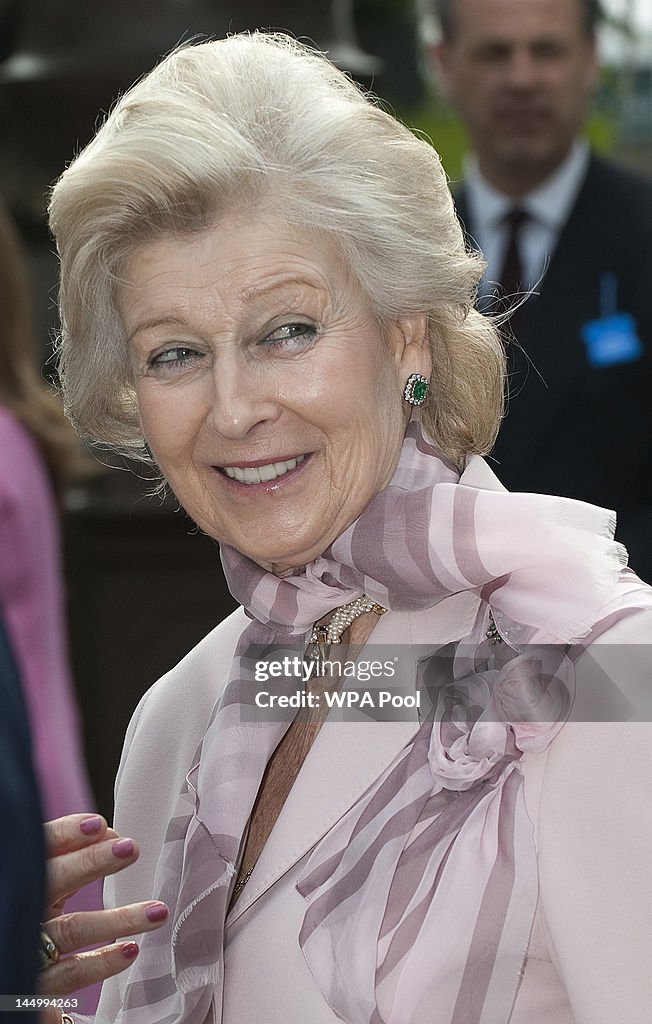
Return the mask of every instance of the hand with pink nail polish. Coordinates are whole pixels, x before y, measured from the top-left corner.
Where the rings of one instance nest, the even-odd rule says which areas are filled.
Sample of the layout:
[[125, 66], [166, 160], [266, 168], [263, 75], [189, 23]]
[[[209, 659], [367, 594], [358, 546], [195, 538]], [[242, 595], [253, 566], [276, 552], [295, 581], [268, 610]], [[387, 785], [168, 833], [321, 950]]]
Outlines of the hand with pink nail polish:
[[[48, 854], [47, 870], [48, 888], [48, 903], [44, 915], [44, 928], [61, 955], [61, 959], [39, 974], [42, 994], [57, 996], [66, 995], [125, 970], [138, 954], [138, 945], [132, 941], [114, 942], [116, 936], [128, 937], [161, 927], [168, 917], [168, 907], [157, 901], [149, 901], [107, 910], [65, 914], [65, 900], [83, 886], [94, 880], [125, 869], [136, 861], [140, 852], [134, 839], [119, 836], [99, 815], [74, 814], [46, 823], [44, 827]], [[44, 1016], [44, 1022], [58, 1024], [60, 1017], [55, 1010], [50, 1017]], [[76, 952], [96, 943], [109, 943], [87, 952]]]

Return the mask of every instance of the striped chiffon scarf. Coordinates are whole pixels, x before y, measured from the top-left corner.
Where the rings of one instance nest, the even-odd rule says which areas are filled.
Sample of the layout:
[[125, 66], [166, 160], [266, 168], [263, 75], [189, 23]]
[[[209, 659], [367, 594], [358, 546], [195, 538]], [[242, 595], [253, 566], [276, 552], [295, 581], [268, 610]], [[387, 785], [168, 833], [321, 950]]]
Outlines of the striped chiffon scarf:
[[[296, 653], [313, 622], [364, 592], [392, 611], [428, 608], [455, 593], [470, 591], [489, 604], [506, 644], [502, 658], [486, 660], [459, 653], [449, 664], [458, 703], [461, 683], [466, 711], [452, 706], [444, 684], [416, 735], [372, 787], [314, 849], [297, 886], [307, 905], [298, 941], [318, 986], [337, 1016], [351, 1024], [405, 1024], [426, 1019], [433, 1024], [498, 1024], [509, 1019], [538, 898], [532, 830], [523, 801], [522, 753], [546, 748], [572, 700], [572, 662], [560, 647], [534, 655], [528, 643], [568, 645], [586, 636], [611, 600], [625, 555], [613, 538], [612, 513], [577, 502], [553, 497], [479, 490], [459, 483], [459, 474], [424, 438], [416, 421], [410, 424], [393, 480], [322, 557], [290, 577], [279, 579], [229, 548], [221, 552], [230, 588], [252, 619], [240, 638], [226, 687], [213, 715], [169, 825], [156, 872], [155, 894], [173, 909], [167, 926], [143, 937], [140, 956], [131, 970], [119, 1024], [203, 1024], [214, 997], [219, 1014], [225, 921], [247, 824], [266, 765], [288, 725], [245, 714], [255, 695], [254, 660]], [[421, 665], [421, 686], [442, 670], [434, 663]], [[295, 690], [296, 679], [278, 680], [278, 687]], [[468, 641], [481, 646], [480, 615], [477, 634]]]

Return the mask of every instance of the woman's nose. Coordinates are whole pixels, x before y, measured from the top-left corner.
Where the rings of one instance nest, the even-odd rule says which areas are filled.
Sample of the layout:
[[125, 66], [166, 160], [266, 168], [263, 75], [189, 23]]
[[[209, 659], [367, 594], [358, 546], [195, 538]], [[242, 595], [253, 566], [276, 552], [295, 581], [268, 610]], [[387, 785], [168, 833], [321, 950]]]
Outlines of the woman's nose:
[[278, 419], [280, 409], [271, 383], [259, 368], [246, 365], [244, 361], [228, 360], [218, 361], [214, 367], [210, 405], [207, 417], [208, 425], [218, 434], [231, 440], [245, 439], [263, 425]]

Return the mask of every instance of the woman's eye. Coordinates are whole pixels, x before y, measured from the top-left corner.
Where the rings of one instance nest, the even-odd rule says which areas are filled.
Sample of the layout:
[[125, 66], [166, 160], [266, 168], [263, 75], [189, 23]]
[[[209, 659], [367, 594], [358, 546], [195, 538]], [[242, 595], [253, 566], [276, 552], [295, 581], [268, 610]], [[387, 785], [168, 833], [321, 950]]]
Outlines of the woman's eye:
[[201, 353], [189, 347], [178, 345], [165, 350], [153, 356], [148, 360], [148, 364], [151, 368], [165, 370], [170, 369], [183, 368], [187, 367], [201, 357]]
[[279, 348], [300, 348], [309, 346], [315, 339], [317, 335], [317, 329], [314, 324], [302, 323], [287, 323], [275, 329], [263, 339], [263, 344]]

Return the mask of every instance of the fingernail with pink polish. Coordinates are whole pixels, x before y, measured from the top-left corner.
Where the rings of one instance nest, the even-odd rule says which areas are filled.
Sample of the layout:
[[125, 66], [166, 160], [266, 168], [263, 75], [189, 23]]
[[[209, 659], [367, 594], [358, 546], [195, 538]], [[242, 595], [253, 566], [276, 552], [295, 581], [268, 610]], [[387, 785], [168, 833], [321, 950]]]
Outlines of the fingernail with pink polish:
[[122, 954], [126, 960], [132, 960], [138, 955], [139, 949], [138, 945], [134, 942], [130, 942], [122, 945], [120, 948]]
[[134, 851], [134, 843], [132, 839], [122, 838], [113, 843], [112, 847], [112, 851], [115, 856], [121, 858], [126, 858], [132, 855]]
[[146, 916], [150, 922], [159, 922], [165, 919], [168, 915], [168, 909], [166, 905], [162, 903], [158, 903], [148, 907], [145, 912]]
[[98, 816], [95, 816], [84, 819], [80, 824], [80, 830], [84, 835], [89, 836], [98, 833], [102, 827], [103, 822], [102, 818]]

